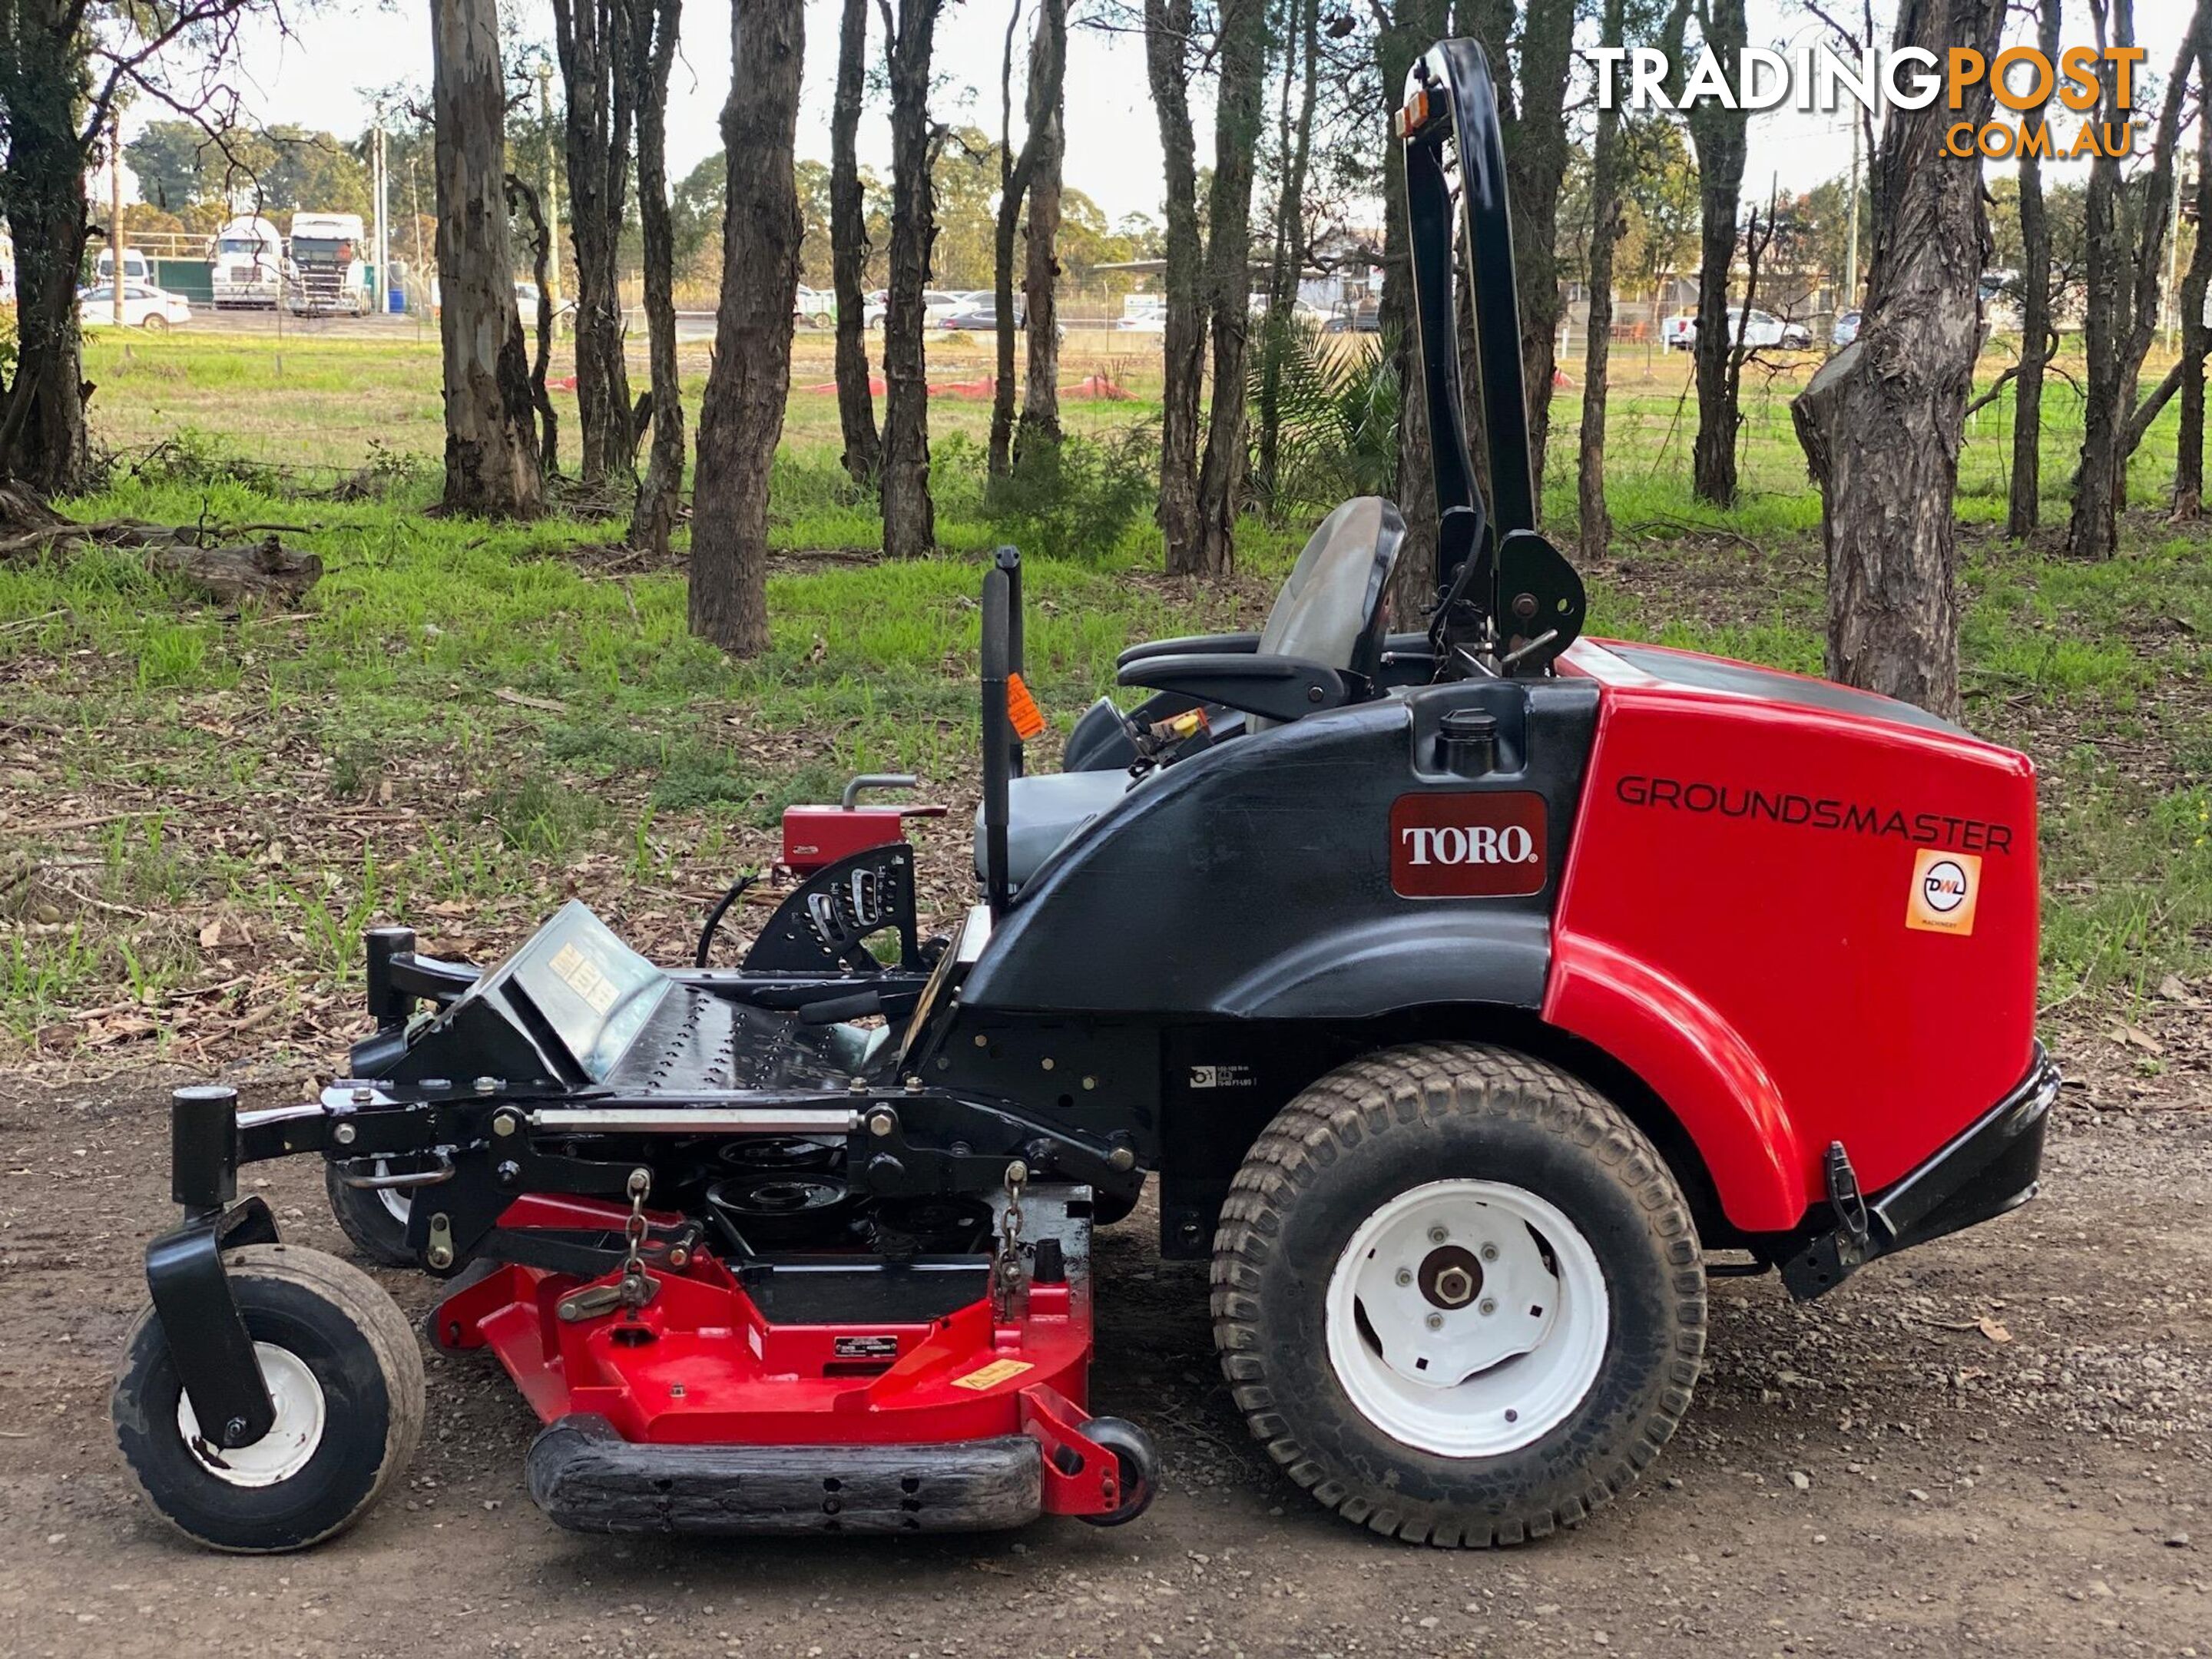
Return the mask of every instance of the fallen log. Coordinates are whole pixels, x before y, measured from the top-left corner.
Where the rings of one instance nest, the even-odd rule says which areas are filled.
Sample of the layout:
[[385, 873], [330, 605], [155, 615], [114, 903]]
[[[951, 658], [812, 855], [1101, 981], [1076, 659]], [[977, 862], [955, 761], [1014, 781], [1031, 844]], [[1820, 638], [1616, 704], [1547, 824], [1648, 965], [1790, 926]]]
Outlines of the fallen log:
[[238, 604], [248, 599], [294, 604], [321, 577], [323, 563], [318, 556], [286, 548], [276, 535], [270, 534], [251, 544], [205, 548], [182, 543], [154, 549], [151, 561], [156, 569], [186, 581], [218, 604]]

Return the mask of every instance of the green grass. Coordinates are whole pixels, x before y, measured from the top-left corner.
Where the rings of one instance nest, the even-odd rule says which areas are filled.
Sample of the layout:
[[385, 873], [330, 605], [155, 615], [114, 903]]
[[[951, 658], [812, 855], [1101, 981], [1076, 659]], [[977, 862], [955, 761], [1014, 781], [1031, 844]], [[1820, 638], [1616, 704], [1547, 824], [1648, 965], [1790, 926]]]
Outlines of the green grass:
[[[170, 341], [92, 347], [102, 434], [134, 454], [81, 515], [298, 525], [327, 572], [295, 614], [230, 614], [195, 604], [127, 552], [92, 549], [61, 562], [0, 562], [0, 682], [33, 737], [0, 748], [19, 822], [123, 814], [112, 823], [28, 838], [34, 857], [66, 858], [72, 897], [0, 894], [0, 1027], [28, 1042], [94, 1003], [155, 1005], [234, 972], [334, 988], [357, 972], [361, 929], [382, 917], [439, 915], [451, 933], [507, 938], [568, 890], [629, 907], [626, 927], [679, 944], [703, 896], [767, 857], [782, 805], [830, 796], [854, 771], [915, 771], [935, 798], [959, 801], [974, 772], [978, 586], [988, 549], [1011, 538], [1027, 553], [1030, 680], [1060, 727], [1113, 684], [1113, 657], [1135, 639], [1249, 624], [1293, 556], [1304, 527], [1243, 526], [1237, 582], [1210, 590], [1159, 578], [1156, 535], [1143, 513], [1073, 556], [1036, 540], [1050, 502], [993, 507], [981, 481], [981, 404], [933, 406], [941, 553], [914, 563], [871, 562], [880, 520], [836, 465], [834, 400], [799, 391], [772, 485], [771, 645], [757, 661], [734, 664], [689, 636], [681, 574], [610, 567], [606, 526], [558, 521], [503, 529], [423, 516], [435, 488], [435, 346], [291, 343]], [[2212, 773], [2212, 565], [2206, 539], [2136, 516], [2121, 559], [2083, 567], [1968, 529], [1964, 641], [1971, 722], [2044, 763], [2046, 995], [2132, 995], [2212, 960], [2212, 869], [2204, 778]], [[1743, 501], [1726, 512], [1691, 501], [1682, 483], [1692, 423], [1674, 366], [1628, 361], [1613, 402], [1608, 463], [1615, 550], [1591, 571], [1592, 629], [1817, 672], [1822, 658], [1818, 503], [1789, 428], [1786, 383], [1748, 389]], [[2001, 515], [2008, 401], [1976, 418], [1962, 465], [1961, 514], [1974, 526]], [[1103, 364], [1138, 394], [1127, 404], [1075, 405], [1072, 424], [1101, 445], [1155, 413], [1143, 364]], [[1572, 514], [1575, 394], [1556, 399], [1546, 501], [1555, 524]], [[2068, 392], [2052, 388], [2044, 469], [2047, 514], [2063, 515]], [[2170, 414], [2135, 467], [2130, 499], [2154, 502], [2171, 452]], [[297, 493], [366, 466], [383, 496], [342, 502]], [[197, 936], [205, 916], [235, 916], [249, 945], [203, 948]], [[957, 871], [957, 810], [942, 862]]]

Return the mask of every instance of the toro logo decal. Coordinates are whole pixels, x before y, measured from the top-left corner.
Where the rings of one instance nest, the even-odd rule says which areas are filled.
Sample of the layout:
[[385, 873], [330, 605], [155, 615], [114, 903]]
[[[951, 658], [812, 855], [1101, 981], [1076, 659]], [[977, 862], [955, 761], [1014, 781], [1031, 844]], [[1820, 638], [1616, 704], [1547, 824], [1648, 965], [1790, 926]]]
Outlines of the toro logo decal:
[[1393, 890], [1402, 897], [1509, 896], [1533, 895], [1543, 890], [1548, 875], [1545, 805], [1541, 795], [1524, 790], [1416, 793], [1398, 797], [1390, 814], [1390, 868]]
[[1972, 933], [1983, 860], [1975, 854], [1923, 848], [1916, 854], [1905, 921], [1908, 928], [1967, 936]]

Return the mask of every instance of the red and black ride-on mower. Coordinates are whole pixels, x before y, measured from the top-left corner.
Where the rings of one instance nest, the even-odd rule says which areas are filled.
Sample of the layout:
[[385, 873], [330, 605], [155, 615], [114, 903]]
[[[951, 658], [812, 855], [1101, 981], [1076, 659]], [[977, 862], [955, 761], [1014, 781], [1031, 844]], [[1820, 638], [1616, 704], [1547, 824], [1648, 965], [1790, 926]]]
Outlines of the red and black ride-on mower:
[[[919, 935], [912, 856], [893, 809], [855, 805], [805, 814], [789, 838], [817, 861], [736, 969], [656, 969], [574, 903], [489, 972], [422, 958], [398, 929], [371, 940], [368, 995], [379, 1027], [317, 1103], [239, 1115], [227, 1090], [185, 1090], [174, 1100], [173, 1186], [186, 1219], [148, 1250], [153, 1305], [131, 1337], [113, 1401], [122, 1450], [155, 1508], [198, 1540], [238, 1551], [307, 1546], [360, 1516], [409, 1459], [425, 1406], [416, 1336], [382, 1289], [336, 1259], [280, 1244], [265, 1204], [235, 1193], [240, 1162], [320, 1153], [361, 1236], [450, 1281], [429, 1326], [439, 1347], [495, 1356], [545, 1424], [527, 1460], [532, 1493], [561, 1524], [585, 1529], [744, 1533], [1001, 1527], [1047, 1512], [1115, 1522], [1142, 1510], [1158, 1484], [1152, 1443], [1131, 1423], [1088, 1414], [1092, 1231], [1158, 1176], [1164, 1254], [1212, 1259], [1213, 1325], [1231, 1393], [1273, 1460], [1324, 1505], [1378, 1531], [1443, 1545], [1510, 1543], [1579, 1521], [1636, 1480], [1681, 1419], [1703, 1361], [1709, 1250], [1815, 1297], [1875, 1258], [2000, 1214], [2033, 1194], [2055, 1079], [2033, 1035], [2038, 891], [2033, 777], [2027, 761], [1905, 705], [1835, 685], [1669, 649], [1581, 640], [1582, 585], [1534, 530], [1498, 123], [1480, 52], [1447, 41], [1416, 67], [1401, 118], [1419, 343], [1441, 516], [1440, 591], [1425, 632], [1388, 635], [1382, 607], [1403, 526], [1387, 501], [1349, 502], [1309, 543], [1262, 632], [1139, 646], [1120, 672], [1147, 700], [1085, 714], [1055, 775], [1024, 775], [1009, 705], [1021, 659], [1018, 561], [1004, 554], [983, 581], [981, 902], [942, 945]], [[1491, 474], [1478, 492], [1461, 407], [1455, 236], [1466, 251]]]

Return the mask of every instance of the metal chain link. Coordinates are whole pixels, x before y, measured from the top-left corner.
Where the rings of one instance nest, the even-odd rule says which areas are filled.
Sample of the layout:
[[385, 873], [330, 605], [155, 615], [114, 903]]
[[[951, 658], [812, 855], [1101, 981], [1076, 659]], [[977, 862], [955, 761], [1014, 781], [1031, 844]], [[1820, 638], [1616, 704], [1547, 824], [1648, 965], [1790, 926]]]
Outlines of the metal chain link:
[[643, 1306], [652, 1297], [654, 1288], [645, 1274], [641, 1250], [649, 1230], [643, 1208], [651, 1187], [651, 1170], [641, 1167], [632, 1170], [625, 1186], [632, 1206], [623, 1226], [626, 1246], [620, 1289], [620, 1305], [633, 1309]]
[[994, 1266], [994, 1311], [1000, 1319], [1011, 1319], [1024, 1275], [1020, 1254], [1022, 1227], [1022, 1196], [1028, 1174], [1026, 1164], [1018, 1158], [1007, 1164], [1004, 1179], [1005, 1202], [1000, 1222], [999, 1247]]

